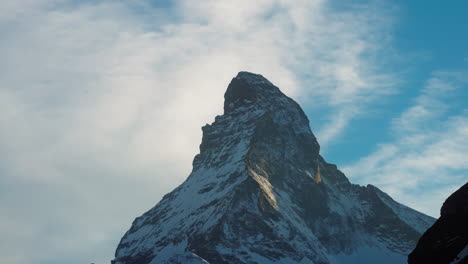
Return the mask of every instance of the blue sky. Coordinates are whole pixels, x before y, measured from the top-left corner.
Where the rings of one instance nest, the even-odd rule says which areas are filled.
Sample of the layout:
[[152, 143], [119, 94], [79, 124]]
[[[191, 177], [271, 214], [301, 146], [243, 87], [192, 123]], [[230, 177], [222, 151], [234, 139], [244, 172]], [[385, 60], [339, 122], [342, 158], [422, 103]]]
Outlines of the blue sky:
[[327, 161], [337, 164], [354, 183], [376, 185], [400, 202], [436, 217], [444, 198], [467, 181], [468, 109], [468, 37], [466, 33], [468, 5], [465, 1], [355, 1], [351, 4], [330, 0], [288, 1], [284, 0], [194, 1], [190, 0], [158, 1], [135, 0], [129, 1], [21, 0], [0, 3], [0, 197], [0, 223], [2, 263], [109, 263], [119, 240], [134, 218], [149, 209], [165, 194], [181, 183], [188, 175], [201, 139], [201, 127], [222, 113], [223, 94], [230, 80], [238, 71], [245, 70], [262, 74], [302, 105], [322, 148], [322, 154]]
[[[436, 1], [398, 1], [392, 6], [393, 18], [393, 25], [389, 33], [392, 39], [391, 52], [396, 52], [395, 56], [401, 56], [392, 60], [385, 70], [397, 74], [403, 83], [398, 86], [398, 92], [386, 100], [385, 109], [381, 109], [378, 114], [368, 116], [369, 120], [356, 120], [351, 132], [343, 135], [342, 140], [333, 144], [349, 144], [352, 149], [354, 144], [359, 144], [356, 155], [350, 155], [333, 148], [329, 150], [332, 158], [338, 163], [351, 162], [372, 150], [376, 146], [375, 142], [391, 140], [391, 134], [389, 130], [389, 122], [398, 112], [402, 112], [411, 105], [411, 101], [417, 96], [419, 89], [423, 87], [433, 71], [441, 70], [456, 71], [466, 69], [468, 64], [465, 59], [468, 55], [468, 35], [462, 33], [468, 24], [468, 20], [464, 15], [468, 8], [466, 1], [453, 1], [446, 5], [442, 5]], [[462, 96], [458, 98], [458, 104], [463, 104], [468, 95], [467, 89], [461, 89]], [[454, 106], [453, 111], [462, 109], [463, 105]], [[361, 133], [367, 130], [376, 131], [372, 133]]]

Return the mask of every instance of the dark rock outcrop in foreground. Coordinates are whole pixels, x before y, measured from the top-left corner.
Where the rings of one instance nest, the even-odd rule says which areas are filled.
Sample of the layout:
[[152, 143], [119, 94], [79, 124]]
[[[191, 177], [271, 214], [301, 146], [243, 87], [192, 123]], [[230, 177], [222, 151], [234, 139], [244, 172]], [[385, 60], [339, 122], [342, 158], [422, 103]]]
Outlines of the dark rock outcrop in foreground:
[[441, 209], [441, 216], [432, 227], [425, 232], [419, 241], [414, 251], [408, 256], [408, 264], [424, 264], [428, 263], [437, 264], [446, 264], [451, 263], [468, 264], [468, 182], [451, 195], [444, 203]]
[[264, 264], [277, 263], [291, 264], [364, 263], [392, 264], [405, 263], [408, 254], [424, 231], [434, 223], [434, 219], [398, 203], [379, 189], [371, 185], [365, 186], [353, 185], [335, 165], [327, 163], [319, 153], [320, 147], [309, 126], [309, 121], [300, 106], [261, 75], [241, 71], [231, 82], [225, 94], [224, 114], [216, 117], [212, 124], [204, 126], [200, 153], [193, 159], [193, 170], [185, 182], [164, 197], [155, 207], [136, 219], [118, 246], [113, 264], [209, 263], [213, 264], [256, 263]]

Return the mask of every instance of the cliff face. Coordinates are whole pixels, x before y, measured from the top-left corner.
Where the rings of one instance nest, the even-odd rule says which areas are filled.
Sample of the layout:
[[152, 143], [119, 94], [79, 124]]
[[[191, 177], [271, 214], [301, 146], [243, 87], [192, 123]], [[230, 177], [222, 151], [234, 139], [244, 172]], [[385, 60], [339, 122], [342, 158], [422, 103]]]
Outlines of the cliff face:
[[184, 183], [168, 194], [153, 208], [135, 220], [120, 242], [115, 255], [114, 264], [177, 263], [347, 263], [405, 263], [407, 254], [415, 245], [421, 234], [433, 223], [434, 219], [400, 204], [374, 186], [365, 187], [352, 184], [336, 166], [328, 163], [319, 155], [320, 147], [309, 126], [309, 121], [299, 105], [261, 75], [241, 71], [231, 82], [225, 94], [224, 114], [215, 118], [215, 122], [202, 128], [203, 136], [199, 154], [194, 159], [192, 172]]
[[408, 256], [408, 264], [431, 263], [437, 264], [454, 263], [459, 263], [468, 264], [468, 182], [458, 190], [451, 195], [444, 203], [441, 209], [441, 216], [432, 227], [425, 232], [419, 241], [414, 251]]

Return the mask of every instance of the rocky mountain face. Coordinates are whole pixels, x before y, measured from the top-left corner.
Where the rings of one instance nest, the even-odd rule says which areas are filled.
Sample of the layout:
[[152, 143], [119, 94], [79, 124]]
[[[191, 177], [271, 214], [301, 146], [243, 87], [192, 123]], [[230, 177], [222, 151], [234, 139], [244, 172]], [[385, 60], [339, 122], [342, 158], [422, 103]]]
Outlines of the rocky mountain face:
[[426, 263], [441, 264], [446, 264], [451, 263], [468, 264], [468, 182], [451, 195], [444, 203], [441, 209], [441, 217], [437, 220], [435, 224], [426, 231], [419, 241], [414, 251], [408, 256], [408, 264], [422, 264]]
[[305, 264], [348, 263], [406, 263], [406, 256], [415, 246], [422, 233], [434, 223], [434, 219], [398, 203], [379, 189], [371, 185], [365, 187], [352, 184], [335, 165], [327, 163], [319, 153], [320, 147], [309, 126], [309, 121], [299, 105], [261, 75], [241, 71], [230, 83], [225, 94], [224, 114], [216, 117], [213, 123], [202, 128], [203, 136], [199, 154], [194, 157], [193, 170], [185, 182], [164, 197], [155, 207], [136, 219], [118, 246], [113, 264], [209, 263], [213, 264], [250, 263], [300, 263]]

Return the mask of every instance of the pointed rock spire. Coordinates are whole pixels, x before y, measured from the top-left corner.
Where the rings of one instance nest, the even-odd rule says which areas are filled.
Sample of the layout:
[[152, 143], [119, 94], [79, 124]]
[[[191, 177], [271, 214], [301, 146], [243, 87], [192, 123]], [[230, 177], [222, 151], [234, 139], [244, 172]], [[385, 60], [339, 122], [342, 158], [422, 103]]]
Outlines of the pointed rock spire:
[[[414, 246], [423, 229], [433, 223], [431, 218], [397, 203], [375, 187], [364, 187], [351, 184], [346, 177], [335, 165], [327, 163], [319, 154], [320, 147], [309, 126], [309, 120], [296, 102], [282, 93], [277, 87], [260, 75], [244, 72], [240, 72], [230, 83], [225, 95], [225, 112], [211, 124], [203, 127], [203, 136], [199, 154], [194, 159], [193, 170], [185, 182], [164, 197], [155, 207], [136, 219], [119, 244], [113, 264], [186, 263], [209, 263], [213, 264], [250, 263], [272, 264], [277, 263], [350, 263], [353, 256], [359, 256], [371, 248], [373, 254], [367, 259], [369, 263], [391, 264], [404, 262], [406, 255]], [[310, 175], [316, 170], [316, 178]]]

